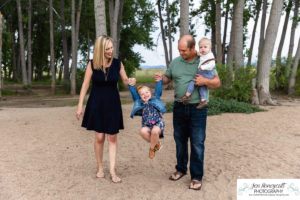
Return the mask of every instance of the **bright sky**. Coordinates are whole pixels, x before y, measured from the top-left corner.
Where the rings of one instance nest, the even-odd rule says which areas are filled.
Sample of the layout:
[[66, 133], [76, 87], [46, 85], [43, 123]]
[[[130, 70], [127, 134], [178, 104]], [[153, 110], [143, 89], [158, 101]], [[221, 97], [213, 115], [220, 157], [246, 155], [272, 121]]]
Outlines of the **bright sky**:
[[[139, 52], [142, 56], [145, 62], [141, 65], [165, 65], [164, 51], [162, 41], [160, 34], [160, 28], [156, 32], [152, 33], [155, 43], [157, 40], [157, 47], [152, 51], [145, 49], [145, 47], [138, 45], [134, 46], [134, 51]], [[196, 38], [196, 42], [198, 42], [200, 38], [205, 36], [205, 27], [203, 19], [196, 18], [192, 20], [194, 20], [196, 24], [195, 28], [197, 37]], [[275, 44], [273, 54], [273, 58], [277, 57], [276, 56], [279, 43], [282, 32], [285, 15], [282, 15]], [[291, 25], [292, 21], [290, 20], [288, 26], [282, 53], [282, 56], [287, 56], [289, 44], [290, 37], [290, 33]], [[254, 49], [252, 60], [254, 62], [257, 60], [259, 36], [260, 32], [260, 24], [258, 24], [255, 40]], [[248, 25], [248, 33], [246, 43], [248, 49], [250, 45], [251, 36], [254, 24], [254, 20], [251, 20]], [[179, 38], [179, 33], [174, 36], [175, 40], [173, 43], [173, 59], [179, 55], [177, 48], [177, 42]], [[294, 51], [293, 56], [294, 56], [297, 48], [300, 34], [299, 25], [298, 25], [295, 36]], [[231, 24], [228, 24], [227, 41], [229, 41]], [[155, 23], [158, 28], [159, 26], [159, 22], [158, 19]], [[206, 37], [210, 38], [212, 34], [208, 33]], [[293, 12], [290, 13], [290, 18], [293, 16]], [[270, 6], [268, 12], [270, 12]], [[224, 28], [222, 25], [222, 29]], [[268, 15], [267, 20], [268, 22]], [[267, 22], [266, 25], [267, 28]], [[260, 18], [259, 21], [260, 23]], [[222, 36], [223, 38], [223, 33]]]

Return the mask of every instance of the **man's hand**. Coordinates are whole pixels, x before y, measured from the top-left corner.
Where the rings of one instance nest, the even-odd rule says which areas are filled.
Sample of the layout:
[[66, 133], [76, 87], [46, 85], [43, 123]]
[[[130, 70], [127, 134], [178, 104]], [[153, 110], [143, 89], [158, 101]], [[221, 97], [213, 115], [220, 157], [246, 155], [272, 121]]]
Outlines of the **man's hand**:
[[154, 78], [155, 82], [158, 82], [163, 79], [163, 74], [161, 72], [158, 72], [154, 73]]
[[208, 79], [203, 76], [199, 74], [197, 74], [195, 78], [193, 80], [195, 83], [195, 85], [200, 86], [207, 85], [207, 81]]

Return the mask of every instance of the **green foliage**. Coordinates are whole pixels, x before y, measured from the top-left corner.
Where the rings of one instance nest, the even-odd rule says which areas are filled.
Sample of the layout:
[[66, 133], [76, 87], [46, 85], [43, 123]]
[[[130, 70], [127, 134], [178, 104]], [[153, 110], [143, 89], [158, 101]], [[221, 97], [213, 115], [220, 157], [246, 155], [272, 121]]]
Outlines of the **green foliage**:
[[254, 78], [255, 74], [255, 70], [252, 66], [248, 66], [244, 68], [238, 68], [238, 70], [233, 74], [234, 80], [231, 80], [230, 72], [228, 67], [226, 67], [223, 65], [218, 65], [217, 68], [218, 74], [222, 83], [220, 87], [214, 90], [212, 90], [212, 93], [214, 97], [219, 97], [227, 100], [234, 99], [241, 102], [246, 102], [250, 103], [251, 99], [252, 85], [252, 79]]
[[282, 90], [287, 91], [288, 87], [289, 77], [286, 77], [285, 75], [286, 65], [285, 63], [287, 62], [283, 62], [282, 64], [281, 62], [281, 66], [277, 66], [271, 67], [270, 78], [270, 91], [278, 90]]
[[14, 91], [2, 89], [2, 94], [3, 96], [16, 95], [17, 93], [18, 92]]
[[[243, 102], [239, 102], [235, 100], [231, 99], [232, 100], [226, 100], [219, 98], [210, 98], [208, 105], [207, 115], [210, 116], [214, 115], [218, 115], [222, 113], [246, 113], [246, 114], [258, 112], [265, 111], [265, 110], [253, 105]], [[168, 112], [173, 112], [173, 102], [168, 102], [165, 104], [167, 111]]]

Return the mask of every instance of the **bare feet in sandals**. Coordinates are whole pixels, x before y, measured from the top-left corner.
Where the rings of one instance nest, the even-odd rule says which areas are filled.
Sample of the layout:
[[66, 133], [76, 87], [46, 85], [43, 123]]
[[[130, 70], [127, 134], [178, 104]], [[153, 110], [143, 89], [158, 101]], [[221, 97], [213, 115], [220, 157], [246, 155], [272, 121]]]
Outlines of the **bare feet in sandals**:
[[192, 180], [190, 184], [189, 189], [198, 190], [200, 190], [202, 186], [202, 182], [198, 180]]
[[111, 179], [113, 183], [121, 183], [122, 182], [121, 178], [120, 178], [115, 174], [111, 174]]
[[105, 176], [103, 169], [104, 168], [99, 168], [97, 173], [96, 176], [98, 178], [104, 178]]
[[181, 172], [177, 171], [173, 173], [172, 173], [170, 177], [169, 176], [169, 180], [176, 181], [183, 177], [185, 174]]

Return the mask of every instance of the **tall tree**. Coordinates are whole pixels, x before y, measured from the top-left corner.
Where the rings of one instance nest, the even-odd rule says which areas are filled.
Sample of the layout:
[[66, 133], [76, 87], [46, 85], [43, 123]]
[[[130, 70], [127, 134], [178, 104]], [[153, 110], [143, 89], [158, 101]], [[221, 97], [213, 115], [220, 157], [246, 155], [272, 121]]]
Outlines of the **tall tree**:
[[189, 34], [189, 0], [181, 0], [180, 3], [180, 36], [182, 36], [188, 34]]
[[284, 43], [284, 42], [286, 38], [286, 32], [289, 20], [290, 12], [292, 8], [293, 2], [292, 0], [289, 0], [286, 9], [286, 14], [284, 22], [284, 25], [282, 30], [281, 37], [277, 52], [276, 61], [276, 79], [278, 83], [279, 81], [281, 65], [281, 56]]
[[223, 33], [224, 33], [223, 37], [223, 41], [222, 48], [223, 56], [222, 63], [225, 64], [225, 54], [227, 54], [227, 51], [225, 51], [226, 44], [227, 32], [228, 21], [230, 8], [230, 3], [232, 2], [228, 1], [227, 0], [226, 4], [224, 4], [225, 9], [226, 9], [225, 13], [225, 17], [224, 22], [225, 20], [224, 29]]
[[[265, 28], [266, 16], [268, 5], [268, 0], [263, 0], [262, 16], [261, 20], [260, 33], [260, 38], [259, 43], [258, 52], [262, 52], [262, 49], [265, 38]], [[261, 53], [259, 53], [258, 58], [258, 62], [260, 59], [260, 57]]]
[[221, 3], [217, 1], [216, 6], [216, 21], [216, 42], [217, 48], [216, 55], [217, 59], [217, 64], [222, 64], [223, 51], [222, 47], [221, 34]]
[[94, 0], [94, 4], [95, 20], [96, 33], [96, 37], [98, 37], [102, 35], [107, 35], [106, 23], [105, 0]]
[[65, 2], [64, 0], [60, 0], [60, 6], [61, 24], [61, 30], [62, 38], [63, 54], [63, 58], [64, 74], [64, 78], [63, 78], [65, 85], [67, 82], [68, 84], [70, 80], [69, 65], [69, 58], [68, 47], [66, 31], [66, 27], [65, 12]]
[[289, 77], [290, 73], [290, 69], [292, 64], [292, 56], [294, 48], [295, 31], [298, 23], [298, 16], [299, 4], [299, 0], [295, 0], [294, 14], [293, 19], [292, 25], [291, 28], [290, 40], [289, 45], [288, 54], [286, 67], [285, 74], [286, 77]]
[[267, 28], [266, 32], [266, 36], [267, 36], [264, 41], [262, 48], [262, 51], [260, 52], [261, 56], [259, 60], [258, 67], [258, 93], [259, 103], [262, 104], [268, 104], [275, 105], [276, 103], [271, 98], [270, 92], [269, 90], [270, 76], [270, 72], [272, 59], [272, 55], [277, 34], [283, 5], [283, 0], [276, 0], [278, 1], [273, 1], [271, 11]]
[[49, 0], [49, 14], [50, 32], [50, 67], [52, 76], [51, 83], [51, 90], [52, 94], [55, 94], [55, 88], [56, 72], [54, 64], [54, 43], [53, 26], [53, 0]]
[[22, 73], [22, 77], [23, 85], [27, 87], [28, 84], [27, 73], [25, 59], [24, 39], [23, 31], [22, 14], [21, 8], [21, 4], [20, 0], [16, 0], [17, 6], [18, 18], [19, 36], [20, 53], [21, 65]]
[[71, 13], [72, 29], [72, 64], [71, 87], [71, 95], [75, 95], [76, 93], [76, 80], [77, 62], [77, 58], [78, 42], [79, 32], [80, 18], [81, 12], [82, 0], [79, 0], [78, 5], [78, 7], [76, 11], [76, 21], [75, 18], [75, 0], [72, 0], [72, 9]]
[[298, 67], [300, 56], [300, 40], [299, 38], [298, 46], [295, 57], [294, 58], [293, 66], [289, 81], [288, 90], [288, 94], [290, 95], [295, 93], [295, 89], [294, 88], [296, 80], [296, 75]]
[[32, 0], [29, 0], [28, 3], [28, 33], [27, 50], [28, 50], [27, 54], [27, 58], [28, 80], [28, 84], [31, 84], [32, 78], [32, 38], [31, 40], [32, 30]]
[[3, 31], [2, 24], [2, 20], [3, 22], [2, 17], [3, 17], [1, 11], [0, 14], [0, 101], [2, 98], [2, 29]]
[[255, 10], [254, 8], [255, 16], [255, 21], [252, 33], [250, 46], [249, 51], [248, 60], [247, 64], [248, 66], [251, 65], [253, 50], [255, 38], [257, 25], [258, 24], [258, 20], [260, 15], [261, 6], [262, 0], [257, 0], [256, 3]]
[[157, 2], [158, 10], [159, 18], [161, 33], [162, 40], [164, 49], [165, 61], [167, 67], [168, 69], [170, 61], [169, 56], [168, 49], [165, 36], [165, 32], [164, 27], [162, 14], [161, 1], [162, 0], [158, 0]]

